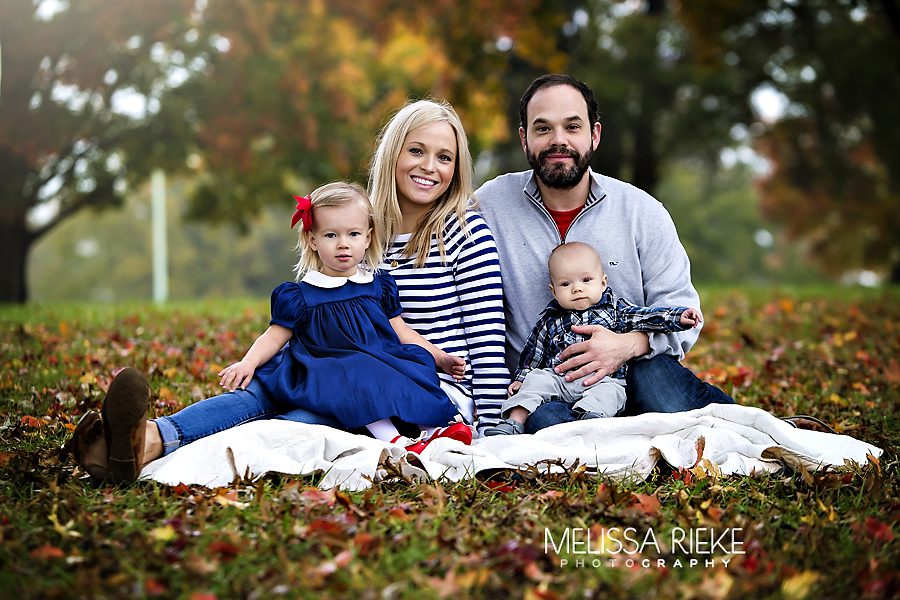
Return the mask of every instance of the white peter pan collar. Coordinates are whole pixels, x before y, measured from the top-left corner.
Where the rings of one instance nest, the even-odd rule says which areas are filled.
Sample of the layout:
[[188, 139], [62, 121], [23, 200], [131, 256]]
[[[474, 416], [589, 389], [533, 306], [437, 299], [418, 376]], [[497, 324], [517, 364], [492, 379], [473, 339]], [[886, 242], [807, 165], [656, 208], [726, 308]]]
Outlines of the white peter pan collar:
[[320, 288], [337, 288], [342, 286], [349, 281], [360, 284], [364, 284], [372, 282], [374, 277], [371, 272], [358, 269], [356, 273], [349, 277], [339, 277], [329, 276], [316, 270], [309, 270], [304, 276], [301, 281]]

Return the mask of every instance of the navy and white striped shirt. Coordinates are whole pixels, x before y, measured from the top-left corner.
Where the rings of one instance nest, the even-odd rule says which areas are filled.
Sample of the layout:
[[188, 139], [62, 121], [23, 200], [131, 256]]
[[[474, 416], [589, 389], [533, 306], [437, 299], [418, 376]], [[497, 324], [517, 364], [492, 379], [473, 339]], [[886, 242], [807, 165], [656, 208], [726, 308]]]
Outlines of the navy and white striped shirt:
[[429, 341], [449, 354], [462, 357], [466, 360], [466, 373], [463, 381], [457, 382], [449, 375], [439, 370], [439, 376], [474, 401], [479, 430], [499, 422], [501, 405], [506, 398], [509, 375], [505, 362], [505, 321], [499, 259], [494, 239], [486, 223], [478, 213], [467, 212], [468, 237], [457, 218], [451, 216], [444, 232], [446, 262], [442, 263], [437, 241], [433, 238], [427, 262], [420, 268], [415, 267], [415, 257], [404, 257], [402, 251], [412, 234], [400, 234], [393, 240], [379, 268], [390, 273], [397, 282], [405, 322]]

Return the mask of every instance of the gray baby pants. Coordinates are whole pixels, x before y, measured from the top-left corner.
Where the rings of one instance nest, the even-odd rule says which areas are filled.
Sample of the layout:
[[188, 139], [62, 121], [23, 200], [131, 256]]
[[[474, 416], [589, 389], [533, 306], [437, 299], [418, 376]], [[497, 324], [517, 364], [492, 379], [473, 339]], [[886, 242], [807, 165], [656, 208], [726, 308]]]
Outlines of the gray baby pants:
[[543, 403], [558, 400], [573, 404], [573, 409], [582, 412], [594, 412], [606, 417], [612, 417], [625, 407], [626, 395], [624, 381], [608, 377], [588, 387], [583, 386], [583, 378], [569, 382], [550, 369], [534, 369], [527, 374], [518, 392], [505, 401], [501, 409], [501, 417], [507, 417], [511, 409], [517, 407], [525, 408], [530, 414]]

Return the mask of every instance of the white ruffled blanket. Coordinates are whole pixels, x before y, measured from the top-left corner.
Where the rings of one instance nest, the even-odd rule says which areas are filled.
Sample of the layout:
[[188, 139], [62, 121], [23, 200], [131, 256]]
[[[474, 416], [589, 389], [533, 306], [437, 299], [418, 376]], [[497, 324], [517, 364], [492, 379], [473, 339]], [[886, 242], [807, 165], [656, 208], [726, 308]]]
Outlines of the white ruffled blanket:
[[197, 484], [209, 487], [227, 486], [237, 477], [255, 479], [269, 472], [299, 475], [326, 473], [319, 486], [359, 490], [387, 477], [398, 476], [409, 479], [426, 476], [457, 481], [485, 471], [536, 467], [556, 472], [577, 463], [615, 477], [647, 477], [660, 458], [675, 467], [689, 468], [696, 465], [722, 473], [748, 475], [779, 470], [785, 466], [813, 471], [844, 465], [846, 460], [865, 465], [868, 453], [878, 458], [883, 450], [849, 436], [800, 430], [762, 410], [746, 406], [713, 404], [701, 409], [680, 413], [651, 413], [638, 416], [588, 420], [557, 425], [531, 435], [487, 437], [474, 440], [470, 447], [449, 439], [437, 439], [421, 454], [421, 461], [406, 461], [406, 451], [400, 446], [322, 426], [275, 420], [253, 422], [201, 439], [145, 466], [140, 477], [168, 484]]

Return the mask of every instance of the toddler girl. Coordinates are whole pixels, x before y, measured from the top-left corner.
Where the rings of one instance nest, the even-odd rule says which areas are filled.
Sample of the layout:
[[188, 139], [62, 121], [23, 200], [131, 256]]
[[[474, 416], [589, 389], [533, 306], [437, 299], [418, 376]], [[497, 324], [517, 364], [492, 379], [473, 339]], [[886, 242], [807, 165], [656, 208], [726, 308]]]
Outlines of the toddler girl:
[[[378, 264], [384, 247], [365, 191], [356, 184], [337, 182], [320, 187], [307, 198], [299, 198], [293, 225], [302, 222], [297, 247], [301, 256], [295, 268], [296, 281], [280, 284], [272, 294], [270, 325], [241, 360], [220, 371], [221, 384], [228, 389], [245, 388], [254, 376], [266, 392], [284, 402], [337, 420], [346, 429], [365, 427], [378, 439], [400, 443], [419, 452], [435, 437], [450, 437], [469, 444], [472, 432], [461, 423], [444, 430], [436, 429], [457, 419], [457, 410], [440, 387], [435, 365], [458, 379], [464, 376], [464, 361], [437, 348], [403, 323], [396, 284], [390, 275], [360, 267]], [[418, 425], [429, 437], [417, 443], [401, 436], [390, 417]]]

